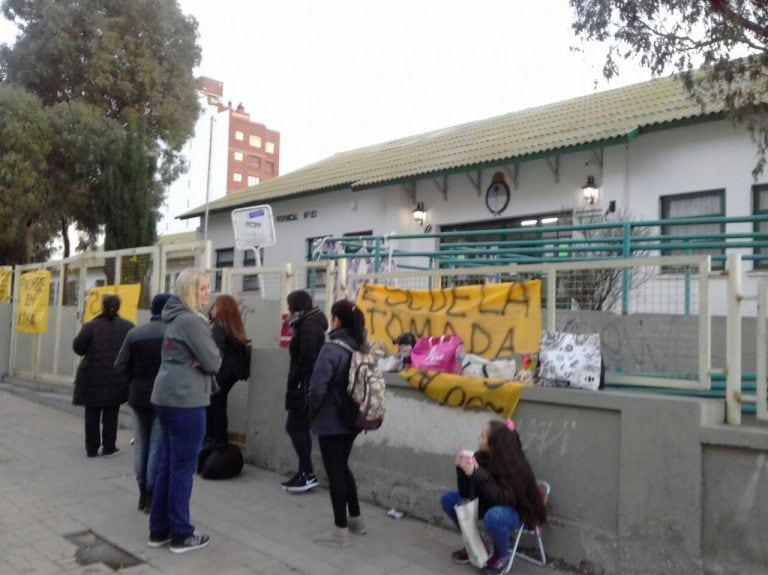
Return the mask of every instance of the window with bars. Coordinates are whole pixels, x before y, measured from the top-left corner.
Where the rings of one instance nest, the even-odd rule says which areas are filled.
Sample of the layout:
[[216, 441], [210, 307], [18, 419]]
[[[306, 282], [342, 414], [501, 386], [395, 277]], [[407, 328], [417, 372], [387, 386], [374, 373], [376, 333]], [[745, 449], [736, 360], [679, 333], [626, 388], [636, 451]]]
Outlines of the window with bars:
[[228, 267], [233, 267], [234, 263], [234, 248], [226, 248], [224, 249], [217, 249], [215, 253], [216, 257], [216, 261], [215, 265], [216, 269], [214, 291], [216, 292], [220, 292], [222, 287], [222, 272], [217, 270]]
[[[768, 184], [752, 185], [753, 215], [768, 215]], [[754, 269], [759, 270], [764, 270], [768, 269], [768, 247], [759, 247], [752, 250], [756, 258], [754, 261]], [[753, 227], [754, 234], [766, 234], [764, 235], [755, 235], [755, 241], [768, 241], [768, 221], [762, 222], [754, 222]]]
[[[662, 255], [679, 255], [708, 254], [712, 256], [712, 270], [724, 269], [724, 259], [717, 256], [723, 256], [725, 252], [724, 248], [697, 248], [693, 246], [698, 243], [709, 243], [721, 241], [716, 235], [725, 233], [725, 225], [721, 223], [703, 223], [701, 224], [674, 224], [662, 226], [662, 235], [674, 237], [666, 240], [670, 243], [676, 243], [687, 242], [691, 244], [691, 248], [681, 249], [662, 249]], [[699, 218], [725, 216], [725, 189], [720, 189], [671, 195], [661, 196], [661, 219]], [[673, 266], [665, 266], [662, 271], [666, 273], [678, 273], [680, 270]], [[689, 240], [680, 236], [692, 236]]]
[[[252, 274], [248, 275], [244, 275], [242, 279], [242, 291], [259, 291], [259, 287], [258, 274]], [[253, 250], [248, 249], [243, 251], [243, 267], [252, 267], [256, 265], [255, 254]], [[264, 264], [264, 250], [260, 248], [260, 259], [263, 266]]]

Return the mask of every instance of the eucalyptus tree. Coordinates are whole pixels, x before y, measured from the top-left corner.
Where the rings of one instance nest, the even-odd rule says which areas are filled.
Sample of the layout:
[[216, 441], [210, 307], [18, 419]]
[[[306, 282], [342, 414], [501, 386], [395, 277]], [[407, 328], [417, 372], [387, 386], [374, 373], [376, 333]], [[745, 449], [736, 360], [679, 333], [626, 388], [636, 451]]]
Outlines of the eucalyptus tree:
[[[128, 138], [132, 117], [141, 123], [142, 142], [138, 148], [145, 156], [149, 172], [144, 184], [152, 199], [138, 204], [155, 210], [149, 217], [154, 218], [166, 185], [175, 179], [184, 167], [180, 151], [192, 133], [199, 112], [193, 70], [200, 60], [197, 23], [193, 17], [184, 15], [175, 0], [2, 0], [2, 14], [17, 26], [18, 33], [14, 44], [0, 46], [0, 81], [21, 87], [38, 96], [52, 114], [63, 122], [81, 120], [85, 142], [77, 142], [62, 134], [53, 145], [57, 147], [56, 160], [83, 154], [83, 162], [55, 162], [48, 171], [50, 193], [60, 201], [70, 203], [58, 191], [76, 181], [79, 194], [69, 205], [49, 210], [58, 228], [64, 222], [75, 223], [89, 235], [101, 225], [110, 226], [109, 217], [123, 217], [121, 213], [107, 210], [110, 184], [115, 182], [114, 177], [107, 177], [107, 161], [99, 149], [115, 151], [112, 126], [97, 121], [98, 117], [115, 122]], [[87, 186], [83, 186], [84, 164], [91, 168]], [[71, 106], [68, 110], [52, 111], [62, 105]], [[121, 141], [113, 158], [120, 157]]]
[[620, 74], [620, 60], [634, 59], [657, 76], [672, 72], [680, 74], [689, 93], [705, 107], [713, 101], [724, 103], [728, 115], [749, 129], [757, 146], [760, 159], [754, 171], [755, 176], [763, 172], [768, 150], [768, 120], [766, 95], [768, 91], [768, 3], [763, 0], [569, 0], [574, 12], [573, 30], [582, 40], [603, 42], [606, 47], [603, 75], [608, 79]]
[[[40, 216], [45, 203], [45, 173], [50, 145], [49, 132], [40, 99], [20, 89], [0, 84], [0, 222], [0, 265], [27, 263], [36, 257], [46, 255], [50, 230]], [[33, 246], [39, 246], [36, 253]]]

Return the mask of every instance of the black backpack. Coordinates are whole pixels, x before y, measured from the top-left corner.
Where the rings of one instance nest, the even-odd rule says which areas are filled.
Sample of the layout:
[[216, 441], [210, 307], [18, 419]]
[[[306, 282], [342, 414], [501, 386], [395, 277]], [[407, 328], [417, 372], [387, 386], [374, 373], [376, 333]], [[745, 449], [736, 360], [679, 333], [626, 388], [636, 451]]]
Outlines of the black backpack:
[[198, 472], [204, 479], [228, 479], [237, 476], [241, 471], [244, 465], [244, 461], [241, 450], [235, 445], [227, 443], [220, 443], [211, 445], [203, 449], [198, 456]]

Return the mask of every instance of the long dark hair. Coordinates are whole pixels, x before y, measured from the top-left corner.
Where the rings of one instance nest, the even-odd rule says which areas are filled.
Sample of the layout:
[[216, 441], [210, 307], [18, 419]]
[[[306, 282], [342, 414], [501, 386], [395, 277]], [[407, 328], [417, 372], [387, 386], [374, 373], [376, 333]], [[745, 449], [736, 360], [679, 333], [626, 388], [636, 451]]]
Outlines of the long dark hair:
[[489, 422], [488, 444], [489, 456], [488, 470], [501, 485], [514, 494], [515, 500], [515, 507], [522, 520], [529, 526], [545, 524], [547, 518], [543, 500], [531, 468], [523, 450], [518, 433], [509, 429], [504, 422], [493, 420]]
[[331, 312], [332, 317], [337, 317], [341, 323], [341, 327], [347, 330], [350, 335], [360, 347], [366, 344], [365, 318], [361, 310], [351, 302], [347, 300], [339, 300], [332, 305]]
[[212, 308], [216, 309], [215, 315], [212, 319], [214, 323], [222, 327], [229, 341], [236, 344], [245, 345], [248, 341], [237, 302], [231, 295], [219, 295], [214, 302]]
[[294, 313], [304, 311], [304, 312], [309, 311], [313, 308], [313, 303], [311, 295], [307, 292], [303, 290], [296, 290], [288, 294], [287, 301], [288, 309], [290, 313]]

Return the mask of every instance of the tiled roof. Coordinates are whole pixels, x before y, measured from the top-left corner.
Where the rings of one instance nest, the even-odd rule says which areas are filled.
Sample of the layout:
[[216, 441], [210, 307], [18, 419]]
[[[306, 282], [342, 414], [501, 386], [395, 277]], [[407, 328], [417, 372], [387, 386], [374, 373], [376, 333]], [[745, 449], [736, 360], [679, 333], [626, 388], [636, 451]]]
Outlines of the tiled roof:
[[[355, 189], [434, 176], [456, 171], [523, 161], [538, 157], [555, 155], [581, 148], [595, 147], [629, 141], [644, 130], [687, 121], [719, 117], [724, 107], [720, 102], [703, 111], [701, 106], [684, 95], [682, 83], [672, 76], [564, 101], [340, 153], [237, 193], [215, 200], [209, 204], [209, 211], [218, 211], [316, 192], [345, 188]], [[203, 215], [205, 208], [201, 206], [180, 215], [185, 218]]]

